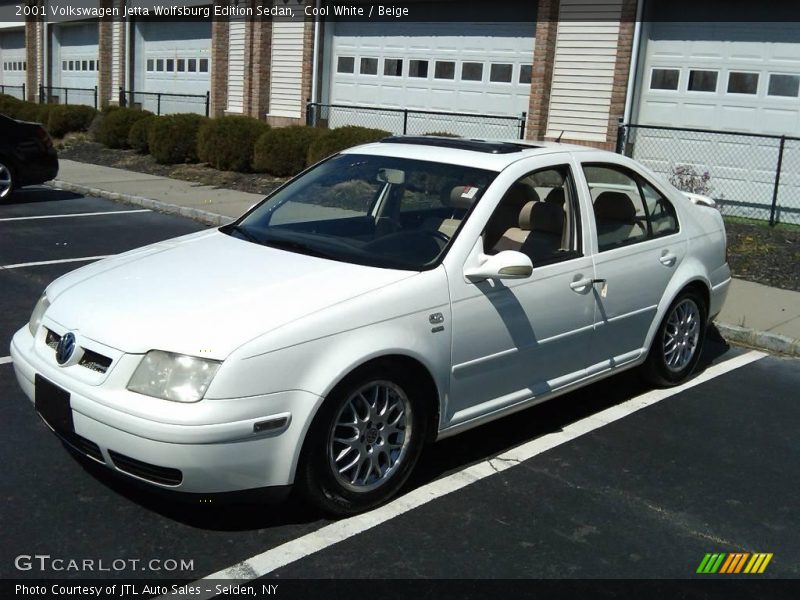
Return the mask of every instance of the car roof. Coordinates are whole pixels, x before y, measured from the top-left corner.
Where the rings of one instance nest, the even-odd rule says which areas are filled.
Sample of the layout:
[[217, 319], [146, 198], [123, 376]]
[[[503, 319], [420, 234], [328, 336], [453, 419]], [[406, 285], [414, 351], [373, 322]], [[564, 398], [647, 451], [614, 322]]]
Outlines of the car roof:
[[392, 136], [379, 141], [347, 149], [342, 153], [363, 154], [439, 162], [455, 164], [500, 172], [514, 162], [528, 157], [565, 152], [581, 152], [598, 151], [593, 148], [554, 142], [518, 140], [460, 138], [428, 136]]

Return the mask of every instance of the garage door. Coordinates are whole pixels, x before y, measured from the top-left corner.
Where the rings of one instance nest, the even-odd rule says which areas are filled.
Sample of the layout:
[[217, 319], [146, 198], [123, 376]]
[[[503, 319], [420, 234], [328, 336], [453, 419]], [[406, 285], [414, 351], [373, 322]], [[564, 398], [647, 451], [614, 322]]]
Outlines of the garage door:
[[9, 87], [1, 90], [5, 93], [20, 98], [22, 97], [22, 86], [26, 79], [26, 72], [25, 41], [24, 30], [0, 32], [0, 85]]
[[[661, 22], [650, 24], [638, 86], [638, 107], [634, 120], [637, 124], [705, 129], [777, 136], [800, 136], [800, 36], [795, 23], [681, 23]], [[678, 163], [690, 165], [699, 173], [709, 172], [714, 197], [729, 201], [732, 206], [748, 204], [765, 205], [764, 210], [755, 210], [747, 216], [763, 218], [772, 199], [779, 141], [773, 139], [732, 135], [721, 136], [641, 129], [635, 133], [634, 155], [668, 177]]]
[[[536, 23], [530, 21], [522, 23], [335, 23], [328, 56], [329, 98], [335, 104], [429, 111], [461, 112], [518, 117], [528, 109]], [[452, 119], [432, 118], [424, 127], [429, 131], [445, 129], [455, 133], [471, 133], [457, 130]], [[402, 117], [392, 121], [385, 117], [381, 120], [376, 116], [374, 126], [402, 133]], [[363, 114], [348, 117], [350, 122], [364, 125]]]
[[206, 95], [210, 89], [211, 22], [185, 22], [141, 21], [136, 24], [135, 39], [134, 100], [148, 110], [162, 113], [193, 112], [203, 114], [205, 110]]
[[97, 85], [99, 65], [98, 56], [98, 22], [56, 25], [52, 27], [52, 60], [51, 101], [57, 101], [61, 103], [95, 105], [95, 89]]

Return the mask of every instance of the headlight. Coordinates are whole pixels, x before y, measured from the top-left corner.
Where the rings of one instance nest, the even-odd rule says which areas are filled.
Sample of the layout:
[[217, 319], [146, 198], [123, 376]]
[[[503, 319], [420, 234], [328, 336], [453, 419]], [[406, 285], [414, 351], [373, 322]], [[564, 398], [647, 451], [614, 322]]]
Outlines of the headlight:
[[42, 295], [35, 306], [32, 313], [28, 324], [29, 330], [32, 336], [35, 336], [39, 326], [46, 311], [49, 307], [50, 303], [46, 295]]
[[161, 351], [154, 350], [147, 353], [132, 376], [127, 386], [128, 390], [150, 396], [178, 402], [196, 402], [202, 399], [207, 389], [220, 366], [221, 362]]

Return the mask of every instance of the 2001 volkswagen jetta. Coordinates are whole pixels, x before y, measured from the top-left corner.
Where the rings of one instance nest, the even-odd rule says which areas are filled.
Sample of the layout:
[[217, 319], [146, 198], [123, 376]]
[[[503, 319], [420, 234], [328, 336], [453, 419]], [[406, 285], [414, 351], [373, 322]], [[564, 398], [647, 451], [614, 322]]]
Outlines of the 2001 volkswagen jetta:
[[349, 514], [376, 506], [395, 494], [409, 475], [425, 442], [446, 437], [576, 388], [623, 369], [639, 366], [654, 381], [665, 386], [685, 380], [697, 363], [707, 322], [720, 311], [730, 281], [723, 221], [711, 202], [688, 198], [659, 177], [625, 157], [586, 148], [435, 138], [392, 138], [337, 154], [293, 179], [231, 225], [154, 244], [75, 270], [49, 285], [27, 324], [14, 335], [11, 350], [18, 381], [45, 422], [70, 445], [109, 468], [154, 485], [185, 492], [212, 493], [294, 485], [311, 501], [331, 514]]

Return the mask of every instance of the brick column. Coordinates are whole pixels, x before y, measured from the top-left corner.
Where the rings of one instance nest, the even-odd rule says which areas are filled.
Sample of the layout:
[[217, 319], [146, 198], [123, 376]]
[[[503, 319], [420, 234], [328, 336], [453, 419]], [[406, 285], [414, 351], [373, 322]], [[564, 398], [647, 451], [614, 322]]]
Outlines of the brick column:
[[[41, 71], [43, 67], [42, 52], [42, 40], [41, 35], [44, 28], [42, 17], [32, 16], [27, 16], [25, 19], [25, 34], [26, 88], [26, 100], [34, 102], [39, 102], [39, 86], [43, 81]], [[27, 0], [25, 5], [32, 6], [43, 6], [41, 0]]]
[[627, 92], [627, 88], [633, 50], [633, 36], [637, 5], [637, 0], [623, 0], [620, 22], [619, 36], [610, 108], [607, 138], [609, 142], [608, 150], [615, 150], [620, 117], [623, 117]]
[[[269, 108], [272, 46], [272, 20], [269, 16], [256, 17], [247, 23], [250, 28], [248, 38], [249, 46], [246, 50], [246, 71], [247, 75], [245, 83], [245, 112], [253, 117], [264, 120]], [[272, 3], [262, 3], [265, 7]]]
[[[227, 19], [214, 20], [212, 24], [211, 45], [210, 104], [210, 116], [215, 117], [222, 116], [227, 106], [228, 71], [229, 28]], [[214, 5], [227, 6], [227, 0], [215, 0]]]
[[533, 59], [531, 89], [526, 135], [526, 139], [540, 140], [544, 139], [547, 127], [551, 88], [557, 36], [560, 0], [538, 0], [535, 47]]
[[[113, 39], [112, 39], [114, 23], [112, 19], [99, 19], [98, 27], [98, 109], [107, 106], [112, 96], [112, 74], [114, 66], [113, 61]], [[100, 0], [99, 8], [105, 8], [110, 9], [113, 5], [113, 0]]]

